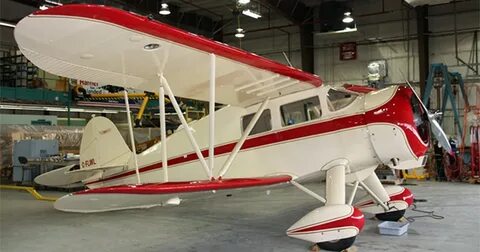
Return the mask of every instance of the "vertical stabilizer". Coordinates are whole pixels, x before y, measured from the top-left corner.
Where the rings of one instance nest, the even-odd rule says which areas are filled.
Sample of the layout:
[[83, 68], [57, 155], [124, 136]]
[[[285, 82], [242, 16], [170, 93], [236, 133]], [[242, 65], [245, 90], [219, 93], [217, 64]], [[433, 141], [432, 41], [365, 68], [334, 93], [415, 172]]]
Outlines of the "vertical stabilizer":
[[126, 166], [132, 154], [131, 150], [128, 147], [115, 125], [108, 119], [104, 117], [95, 117], [89, 121], [84, 130], [80, 150], [80, 170], [89, 170], [109, 168]]

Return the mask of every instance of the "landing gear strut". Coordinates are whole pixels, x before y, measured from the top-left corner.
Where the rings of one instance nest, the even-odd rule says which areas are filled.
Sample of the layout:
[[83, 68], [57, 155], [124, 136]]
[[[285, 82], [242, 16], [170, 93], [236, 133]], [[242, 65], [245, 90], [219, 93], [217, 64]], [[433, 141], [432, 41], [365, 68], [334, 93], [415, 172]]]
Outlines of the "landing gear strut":
[[292, 180], [292, 184], [313, 197], [325, 203], [325, 205], [315, 209], [300, 219], [287, 230], [287, 235], [291, 237], [304, 240], [315, 243], [320, 249], [331, 251], [341, 251], [350, 247], [354, 242], [356, 237], [362, 229], [364, 225], [364, 215], [360, 210], [351, 206], [351, 203], [346, 204], [345, 195], [345, 174], [348, 161], [344, 160], [336, 160], [325, 166], [326, 174], [326, 197], [325, 199], [296, 182]]

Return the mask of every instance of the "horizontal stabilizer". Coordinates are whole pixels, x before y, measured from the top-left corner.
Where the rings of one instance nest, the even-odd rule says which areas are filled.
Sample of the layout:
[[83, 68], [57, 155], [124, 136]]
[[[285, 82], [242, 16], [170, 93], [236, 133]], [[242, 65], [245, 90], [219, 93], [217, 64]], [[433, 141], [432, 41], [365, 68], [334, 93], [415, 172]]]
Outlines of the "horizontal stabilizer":
[[74, 170], [75, 165], [70, 165], [64, 167], [47, 172], [42, 174], [34, 178], [35, 183], [46, 186], [59, 187], [63, 187], [79, 182], [92, 176], [97, 172], [95, 171], [89, 171], [82, 173], [73, 173], [69, 170]]

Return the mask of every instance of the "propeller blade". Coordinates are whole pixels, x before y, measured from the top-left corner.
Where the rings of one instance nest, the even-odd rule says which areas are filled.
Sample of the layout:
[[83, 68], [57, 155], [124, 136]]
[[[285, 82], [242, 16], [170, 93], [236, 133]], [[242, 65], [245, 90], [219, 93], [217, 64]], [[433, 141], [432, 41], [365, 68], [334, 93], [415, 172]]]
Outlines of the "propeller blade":
[[429, 116], [430, 125], [432, 132], [432, 133], [437, 140], [440, 145], [446, 151], [450, 154], [452, 155], [453, 154], [451, 146], [448, 138], [438, 122], [432, 117]]
[[413, 87], [409, 82], [408, 80], [405, 80], [407, 84], [411, 89], [413, 93], [416, 97], [424, 110], [427, 114], [430, 125], [431, 131], [434, 136], [442, 148], [450, 154], [453, 154], [452, 149], [447, 136], [436, 119], [434, 119], [438, 116], [429, 112], [425, 105], [420, 98]]

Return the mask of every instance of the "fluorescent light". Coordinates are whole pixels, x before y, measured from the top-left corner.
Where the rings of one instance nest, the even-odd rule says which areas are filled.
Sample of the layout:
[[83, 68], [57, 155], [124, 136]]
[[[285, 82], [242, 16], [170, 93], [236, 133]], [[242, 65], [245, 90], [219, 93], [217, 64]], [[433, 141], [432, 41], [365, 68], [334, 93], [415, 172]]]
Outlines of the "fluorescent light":
[[342, 33], [353, 32], [357, 31], [357, 29], [355, 26], [354, 28], [346, 27], [345, 29], [331, 32], [328, 33]]
[[0, 21], [0, 26], [8, 27], [15, 28], [15, 24], [8, 23], [6, 22]]
[[260, 14], [249, 9], [245, 9], [247, 10], [243, 10], [242, 13], [243, 14], [250, 17], [257, 19], [262, 17], [261, 14]]
[[[42, 107], [38, 106], [18, 105], [0, 105], [0, 109], [11, 110], [18, 110], [37, 111], [41, 111], [62, 112], [67, 112], [69, 108], [65, 107], [44, 106]], [[70, 109], [70, 112], [89, 113], [102, 113], [115, 114], [124, 111], [116, 110], [100, 109], [96, 110], [94, 109], [90, 109], [78, 108], [74, 107]]]
[[161, 6], [161, 10], [160, 8], [159, 14], [163, 15], [167, 15], [171, 14], [171, 11], [170, 11], [167, 3], [162, 3]]
[[343, 17], [342, 22], [346, 23], [350, 23], [354, 21], [354, 20], [351, 16], [351, 12], [345, 12], [344, 15], [344, 19]]
[[40, 6], [39, 9], [41, 10], [45, 10], [49, 8], [50, 7], [44, 4]]
[[246, 4], [250, 3], [250, 0], [238, 0], [238, 3], [241, 4], [245, 5]]
[[243, 29], [242, 28], [238, 28], [236, 29], [237, 33], [236, 31], [235, 37], [240, 38], [241, 38], [245, 37], [245, 33]]

